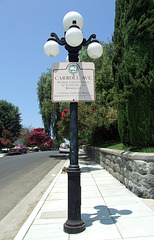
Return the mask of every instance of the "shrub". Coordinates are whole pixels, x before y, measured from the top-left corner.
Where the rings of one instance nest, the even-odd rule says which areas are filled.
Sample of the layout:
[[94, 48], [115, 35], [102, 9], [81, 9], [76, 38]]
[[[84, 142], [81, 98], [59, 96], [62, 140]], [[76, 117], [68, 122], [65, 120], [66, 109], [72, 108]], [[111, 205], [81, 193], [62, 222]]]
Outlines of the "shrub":
[[35, 128], [35, 129], [31, 131], [32, 132], [28, 135], [27, 139], [28, 137], [28, 146], [36, 147], [36, 146], [40, 148], [42, 150], [47, 150], [52, 148], [53, 144], [53, 139], [47, 135], [46, 134], [44, 131], [44, 128]]

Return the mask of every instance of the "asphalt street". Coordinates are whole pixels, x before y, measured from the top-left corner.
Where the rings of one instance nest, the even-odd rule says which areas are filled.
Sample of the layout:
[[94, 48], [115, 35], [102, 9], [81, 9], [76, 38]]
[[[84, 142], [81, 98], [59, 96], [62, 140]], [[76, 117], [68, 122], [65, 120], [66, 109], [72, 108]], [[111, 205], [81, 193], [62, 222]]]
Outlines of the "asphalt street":
[[53, 180], [59, 170], [66, 160], [68, 155], [64, 154], [59, 154], [58, 151], [47, 151], [41, 152], [30, 153], [19, 155], [15, 155], [7, 156], [0, 158], [0, 235], [5, 229], [6, 236], [9, 236], [4, 239], [13, 239], [12, 237], [25, 220], [31, 212], [46, 190]]
[[0, 220], [2, 220], [8, 213], [14, 207], [35, 187], [38, 182], [42, 180], [42, 179], [55, 165], [59, 163], [60, 160], [66, 158], [66, 156], [58, 154], [57, 150], [53, 152], [48, 151], [44, 152], [40, 152], [18, 155], [6, 156], [0, 159]]

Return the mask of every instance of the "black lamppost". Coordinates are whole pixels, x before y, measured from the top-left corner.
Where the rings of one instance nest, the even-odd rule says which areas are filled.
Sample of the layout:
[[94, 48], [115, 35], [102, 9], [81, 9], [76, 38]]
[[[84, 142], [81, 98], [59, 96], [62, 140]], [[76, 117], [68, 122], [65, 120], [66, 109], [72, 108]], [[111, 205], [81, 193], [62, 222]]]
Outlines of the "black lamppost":
[[[78, 163], [78, 117], [77, 102], [70, 102], [70, 164], [67, 171], [68, 175], [68, 218], [64, 225], [64, 231], [67, 233], [73, 234], [81, 232], [85, 230], [85, 225], [81, 218], [81, 196], [80, 175], [81, 172]], [[64, 16], [63, 23], [64, 27], [66, 31], [65, 36], [60, 39], [58, 37], [55, 33], [51, 33], [51, 38], [48, 39], [44, 46], [44, 50], [47, 55], [51, 57], [57, 56], [59, 52], [59, 45], [65, 46], [65, 48], [68, 52], [69, 62], [79, 62], [79, 52], [83, 46], [87, 46], [87, 52], [90, 57], [95, 59], [101, 57], [103, 50], [101, 44], [95, 39], [97, 35], [92, 34], [87, 41], [83, 36], [81, 30], [83, 26], [83, 17], [78, 13], [73, 11], [68, 13]]]

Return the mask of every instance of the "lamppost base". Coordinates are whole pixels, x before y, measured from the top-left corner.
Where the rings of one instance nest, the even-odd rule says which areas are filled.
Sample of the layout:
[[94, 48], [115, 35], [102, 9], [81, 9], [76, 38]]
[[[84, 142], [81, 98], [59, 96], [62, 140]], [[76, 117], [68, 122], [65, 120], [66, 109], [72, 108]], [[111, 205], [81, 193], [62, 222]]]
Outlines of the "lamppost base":
[[81, 220], [67, 220], [65, 224], [64, 225], [64, 232], [65, 232], [69, 234], [74, 234], [79, 233], [85, 230], [85, 223]]
[[81, 192], [80, 179], [80, 175], [81, 171], [78, 165], [69, 165], [67, 172], [68, 174], [68, 218], [66, 222], [64, 224], [64, 232], [71, 234], [74, 234], [79, 233], [85, 230], [85, 223], [82, 221], [81, 216]]

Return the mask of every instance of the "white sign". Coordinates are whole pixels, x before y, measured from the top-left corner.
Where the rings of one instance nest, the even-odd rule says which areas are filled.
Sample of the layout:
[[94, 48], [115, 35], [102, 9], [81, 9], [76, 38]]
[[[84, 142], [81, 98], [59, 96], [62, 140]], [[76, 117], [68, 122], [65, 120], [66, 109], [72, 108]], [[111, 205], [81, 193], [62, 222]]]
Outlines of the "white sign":
[[52, 67], [52, 101], [55, 102], [91, 102], [95, 100], [95, 74], [94, 63], [90, 62], [62, 62], [58, 63], [54, 63]]

